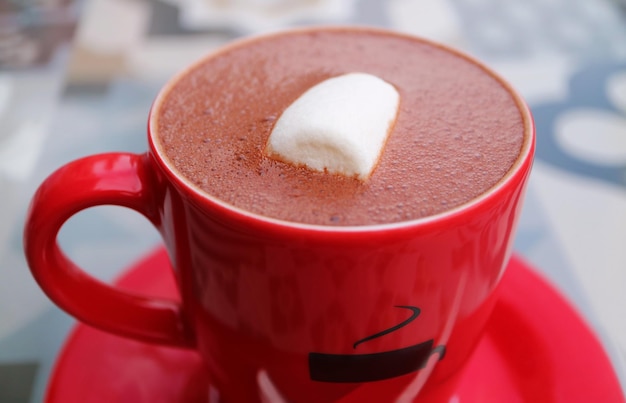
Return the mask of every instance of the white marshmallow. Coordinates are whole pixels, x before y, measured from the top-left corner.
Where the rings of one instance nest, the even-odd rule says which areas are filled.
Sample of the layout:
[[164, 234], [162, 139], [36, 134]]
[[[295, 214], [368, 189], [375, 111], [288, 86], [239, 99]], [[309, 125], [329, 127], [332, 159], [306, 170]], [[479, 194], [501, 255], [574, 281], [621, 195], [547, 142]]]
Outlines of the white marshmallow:
[[399, 94], [392, 85], [373, 75], [362, 73], [350, 73], [344, 75], [328, 79], [312, 87], [303, 94], [284, 111], [274, 126], [265, 149], [265, 154], [272, 158], [297, 165], [304, 165], [311, 169], [357, 177], [363, 181], [369, 177], [382, 153], [388, 135], [394, 123], [399, 105]]

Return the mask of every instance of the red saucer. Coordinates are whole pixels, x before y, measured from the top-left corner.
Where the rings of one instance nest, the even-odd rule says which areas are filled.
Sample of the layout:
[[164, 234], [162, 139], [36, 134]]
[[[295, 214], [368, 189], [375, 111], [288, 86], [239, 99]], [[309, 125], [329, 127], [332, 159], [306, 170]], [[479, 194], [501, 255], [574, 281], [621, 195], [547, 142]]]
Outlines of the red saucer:
[[[474, 354], [460, 373], [450, 402], [508, 402], [585, 403], [589, 402], [622, 403], [626, 401], [610, 361], [595, 335], [566, 301], [548, 284], [521, 260], [514, 256], [502, 281], [501, 296], [485, 333]], [[193, 352], [141, 343], [111, 335], [79, 324], [69, 338], [56, 364], [47, 393], [46, 401], [52, 403], [75, 403], [210, 402], [208, 382], [199, 357]], [[132, 267], [117, 283], [119, 287], [146, 295], [176, 298], [177, 294], [165, 251], [160, 248]], [[388, 400], [384, 382], [354, 390], [343, 402], [374, 401]]]

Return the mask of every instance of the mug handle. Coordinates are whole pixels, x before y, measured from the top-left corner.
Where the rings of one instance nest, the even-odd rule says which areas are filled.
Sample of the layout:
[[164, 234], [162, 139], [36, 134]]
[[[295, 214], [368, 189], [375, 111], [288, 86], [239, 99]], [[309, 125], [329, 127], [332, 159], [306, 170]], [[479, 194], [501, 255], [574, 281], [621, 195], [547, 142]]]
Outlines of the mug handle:
[[116, 205], [130, 208], [142, 214], [159, 230], [161, 225], [160, 185], [152, 170], [148, 154], [108, 153], [83, 158], [69, 163], [50, 175], [41, 185], [33, 197], [27, 216], [24, 232], [24, 250], [31, 272], [41, 288], [57, 305], [84, 323], [112, 333], [145, 341], [179, 347], [194, 348], [195, 340], [183, 313], [181, 305], [173, 301], [137, 296], [121, 291], [94, 278], [83, 271], [65, 255], [58, 245], [57, 236], [63, 224], [73, 215], [84, 209], [101, 205]]

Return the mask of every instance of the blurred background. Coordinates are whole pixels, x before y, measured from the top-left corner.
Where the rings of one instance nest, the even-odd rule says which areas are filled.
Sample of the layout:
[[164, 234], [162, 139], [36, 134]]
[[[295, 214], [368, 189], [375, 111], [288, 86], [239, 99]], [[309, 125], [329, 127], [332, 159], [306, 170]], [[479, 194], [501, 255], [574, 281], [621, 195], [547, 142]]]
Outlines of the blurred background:
[[[626, 356], [626, 2], [622, 0], [125, 0], [0, 0], [0, 402], [41, 402], [54, 360], [75, 321], [52, 305], [32, 280], [23, 256], [21, 238], [27, 204], [38, 184], [57, 167], [81, 156], [108, 151], [146, 151], [145, 128], [149, 106], [162, 85], [178, 70], [219, 46], [238, 37], [286, 27], [316, 24], [362, 24], [383, 27], [427, 37], [457, 47], [485, 61], [509, 80], [527, 100], [533, 110], [538, 130], [537, 156], [515, 250], [548, 277], [578, 309], [601, 338], [624, 385], [623, 361]], [[63, 229], [60, 240], [67, 253], [96, 277], [109, 281], [120, 275], [128, 265], [160, 244], [156, 231], [141, 217], [122, 208], [102, 207], [76, 215]]]

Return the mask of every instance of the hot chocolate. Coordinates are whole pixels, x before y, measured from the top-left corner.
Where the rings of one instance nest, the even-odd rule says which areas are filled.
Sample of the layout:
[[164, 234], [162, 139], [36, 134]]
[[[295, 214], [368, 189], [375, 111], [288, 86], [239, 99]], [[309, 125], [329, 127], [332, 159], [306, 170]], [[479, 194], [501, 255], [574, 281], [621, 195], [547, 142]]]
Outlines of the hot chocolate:
[[[524, 142], [526, 129], [518, 101], [504, 84], [481, 66], [457, 53], [418, 39], [376, 30], [325, 28], [271, 35], [239, 42], [209, 56], [187, 70], [164, 92], [156, 103], [151, 125], [160, 150], [178, 173], [203, 192], [241, 209], [272, 218], [310, 224], [348, 226], [378, 224], [411, 220], [444, 212], [476, 198], [497, 184], [517, 160]], [[376, 168], [366, 181], [340, 175], [314, 171], [268, 158], [263, 151], [274, 124], [284, 110], [305, 91], [323, 80], [351, 72], [362, 72], [374, 75], [393, 85], [399, 92], [401, 101], [396, 121]]]

